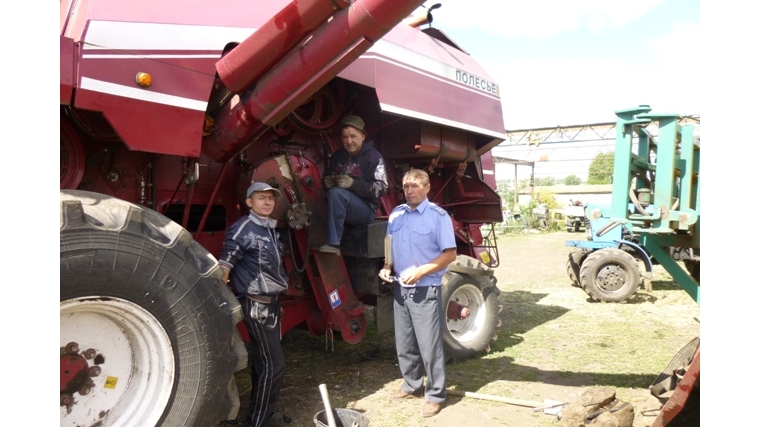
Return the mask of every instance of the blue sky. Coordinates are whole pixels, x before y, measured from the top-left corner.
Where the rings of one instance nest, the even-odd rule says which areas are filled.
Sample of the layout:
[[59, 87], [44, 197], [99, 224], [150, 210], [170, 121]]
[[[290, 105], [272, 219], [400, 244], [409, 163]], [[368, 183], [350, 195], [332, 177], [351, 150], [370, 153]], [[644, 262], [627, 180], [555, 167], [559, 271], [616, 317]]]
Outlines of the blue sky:
[[656, 113], [700, 114], [700, 70], [698, 66], [700, 43], [700, 2], [683, 0], [577, 0], [573, 1], [539, 0], [520, 2], [497, 0], [430, 0], [424, 6], [442, 3], [441, 7], [433, 12], [433, 26], [443, 31], [474, 57], [500, 86], [506, 130], [615, 121], [614, 110], [650, 104]]

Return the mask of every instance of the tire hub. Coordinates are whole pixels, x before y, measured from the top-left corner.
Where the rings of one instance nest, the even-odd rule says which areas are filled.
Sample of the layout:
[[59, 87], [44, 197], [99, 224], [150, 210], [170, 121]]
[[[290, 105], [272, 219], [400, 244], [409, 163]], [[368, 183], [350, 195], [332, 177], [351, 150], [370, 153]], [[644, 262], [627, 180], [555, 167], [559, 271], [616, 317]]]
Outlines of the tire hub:
[[76, 342], [70, 342], [65, 347], [61, 347], [60, 364], [60, 405], [66, 408], [67, 413], [71, 412], [74, 401], [74, 395], [77, 393], [82, 396], [88, 395], [92, 390], [95, 385], [92, 378], [100, 375], [102, 369], [98, 366], [90, 366], [87, 360], [95, 358], [95, 364], [104, 359], [102, 355], [96, 355], [97, 352], [93, 349], [88, 349], [78, 354], [79, 346]]
[[600, 269], [597, 275], [597, 280], [601, 289], [611, 292], [621, 289], [625, 285], [626, 279], [626, 273], [620, 266], [609, 265]]
[[[446, 304], [447, 312], [446, 325], [452, 336], [461, 342], [466, 342], [476, 337], [485, 325], [485, 319], [486, 313], [484, 309], [485, 303], [481, 292], [478, 287], [471, 285], [464, 285], [455, 291], [451, 298]], [[454, 302], [454, 307], [459, 308], [454, 310], [454, 316], [449, 316], [448, 310]], [[462, 317], [462, 307], [467, 309], [466, 317]]]
[[[61, 426], [71, 427], [85, 425], [98, 425], [104, 427], [133, 427], [156, 424], [164, 411], [171, 394], [175, 372], [174, 355], [169, 338], [155, 317], [137, 304], [118, 298], [91, 296], [63, 300], [60, 305], [61, 373]], [[80, 352], [80, 346], [88, 349]]]

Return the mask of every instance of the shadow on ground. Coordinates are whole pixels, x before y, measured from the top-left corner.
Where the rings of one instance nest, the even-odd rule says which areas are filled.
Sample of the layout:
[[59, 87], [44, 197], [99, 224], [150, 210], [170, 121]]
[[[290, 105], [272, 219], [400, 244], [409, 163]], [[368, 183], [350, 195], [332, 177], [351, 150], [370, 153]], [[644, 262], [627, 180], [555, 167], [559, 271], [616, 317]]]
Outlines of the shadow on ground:
[[[378, 336], [374, 331], [374, 322], [368, 318], [368, 334], [363, 341], [354, 345], [344, 343], [337, 332], [333, 340], [310, 335], [306, 330], [294, 329], [287, 332], [282, 341], [286, 362], [285, 380], [277, 407], [298, 421], [297, 426], [314, 426], [313, 416], [324, 409], [318, 388], [324, 382], [328, 387], [333, 408], [345, 408], [362, 399], [391, 403], [385, 396], [400, 386], [401, 377], [397, 364], [393, 333]], [[511, 382], [533, 382], [571, 387], [603, 386], [620, 387], [648, 387], [653, 378], [649, 375], [584, 372], [544, 369], [517, 364], [511, 356], [492, 356], [447, 364], [447, 386], [465, 390], [477, 390], [495, 380]], [[539, 326], [563, 316], [569, 308], [538, 303], [548, 294], [519, 291], [503, 292], [499, 298], [505, 309], [498, 315], [503, 324], [497, 331], [498, 339], [490, 344], [493, 355], [523, 342], [522, 335]], [[248, 368], [236, 375], [241, 398], [241, 414], [247, 413], [250, 400], [250, 374]], [[452, 403], [460, 399], [452, 396]]]

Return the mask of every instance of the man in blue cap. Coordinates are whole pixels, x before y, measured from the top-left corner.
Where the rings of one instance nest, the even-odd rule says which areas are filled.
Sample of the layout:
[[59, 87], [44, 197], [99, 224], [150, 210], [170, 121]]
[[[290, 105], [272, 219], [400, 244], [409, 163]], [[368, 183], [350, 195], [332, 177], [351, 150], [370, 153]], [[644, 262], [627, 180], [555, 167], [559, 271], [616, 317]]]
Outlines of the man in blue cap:
[[281, 197], [280, 191], [262, 182], [255, 182], [248, 187], [245, 201], [250, 210], [249, 215], [240, 218], [227, 230], [219, 261], [226, 283], [228, 279], [234, 290], [243, 297], [241, 303], [244, 314], [244, 320], [252, 346], [251, 380], [252, 385], [249, 417], [241, 425], [255, 427], [284, 425], [290, 423], [291, 419], [283, 414], [274, 412], [284, 376], [285, 362], [280, 341], [281, 308], [279, 295], [288, 288], [288, 277], [282, 261], [283, 245], [280, 241], [276, 229], [277, 221], [270, 216], [274, 209], [276, 199]]

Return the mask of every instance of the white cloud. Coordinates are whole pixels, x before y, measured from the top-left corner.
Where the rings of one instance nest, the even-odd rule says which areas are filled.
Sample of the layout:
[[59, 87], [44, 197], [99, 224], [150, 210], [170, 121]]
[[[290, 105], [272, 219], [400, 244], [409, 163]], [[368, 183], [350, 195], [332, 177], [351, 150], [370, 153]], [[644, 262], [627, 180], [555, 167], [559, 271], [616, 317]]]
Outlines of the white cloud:
[[681, 61], [683, 57], [692, 58], [697, 59], [702, 48], [700, 24], [692, 22], [678, 22], [674, 26], [671, 32], [659, 38], [652, 39], [648, 41], [649, 47], [655, 51], [663, 61], [669, 61], [674, 60]]
[[558, 62], [554, 60], [535, 60], [512, 64], [505, 63], [491, 71], [495, 80], [499, 82], [506, 128], [511, 130], [529, 128], [573, 125], [615, 121], [614, 111], [644, 104], [650, 105], [654, 112], [682, 114], [699, 114], [701, 94], [698, 88], [699, 70], [696, 66], [685, 63], [693, 73], [688, 75], [683, 69], [676, 69], [660, 61], [637, 62], [634, 55], [630, 61], [622, 62], [607, 60]]
[[[573, 1], [551, 0], [540, 0], [513, 2], [505, 2], [501, 0], [483, 0], [476, 2], [464, 0], [444, 0], [440, 9], [433, 11], [435, 25], [441, 28], [479, 28], [494, 34], [512, 37], [526, 36], [536, 38], [545, 38], [579, 28], [587, 28], [594, 32], [623, 26], [638, 19], [663, 0], [577, 0]], [[425, 7], [434, 4], [435, 0], [426, 3]]]

